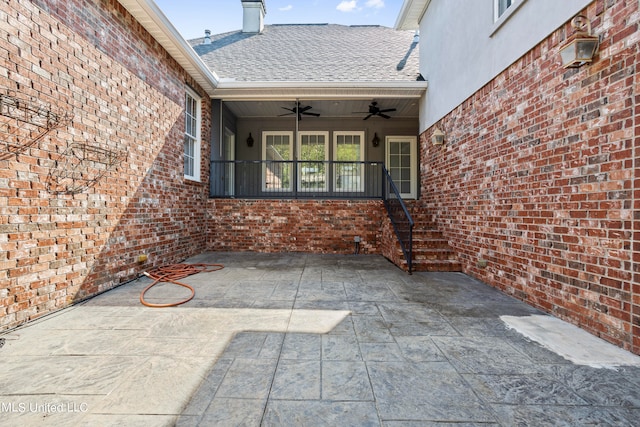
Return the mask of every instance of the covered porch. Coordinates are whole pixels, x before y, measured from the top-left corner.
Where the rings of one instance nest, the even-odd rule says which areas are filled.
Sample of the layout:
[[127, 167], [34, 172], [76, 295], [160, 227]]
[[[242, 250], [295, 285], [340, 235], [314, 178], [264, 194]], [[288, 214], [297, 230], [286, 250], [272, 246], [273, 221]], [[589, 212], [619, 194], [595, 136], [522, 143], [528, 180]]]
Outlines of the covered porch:
[[240, 198], [383, 199], [384, 193], [385, 167], [404, 199], [417, 199], [419, 195], [418, 156], [419, 102], [426, 88], [426, 82], [416, 81], [392, 85], [370, 84], [359, 87], [306, 84], [302, 87], [279, 87], [269, 91], [247, 90], [241, 82], [220, 84], [219, 99], [213, 99], [212, 142], [210, 173], [210, 197], [215, 198]]
[[394, 87], [338, 88], [305, 87], [301, 89], [282, 88], [278, 95], [229, 88], [214, 102], [213, 136], [210, 167], [209, 229], [214, 230], [207, 249], [218, 251], [349, 253], [381, 254], [410, 270], [412, 220], [407, 210], [397, 206], [407, 200], [415, 200], [419, 197], [418, 105], [425, 88], [425, 81], [399, 84]]

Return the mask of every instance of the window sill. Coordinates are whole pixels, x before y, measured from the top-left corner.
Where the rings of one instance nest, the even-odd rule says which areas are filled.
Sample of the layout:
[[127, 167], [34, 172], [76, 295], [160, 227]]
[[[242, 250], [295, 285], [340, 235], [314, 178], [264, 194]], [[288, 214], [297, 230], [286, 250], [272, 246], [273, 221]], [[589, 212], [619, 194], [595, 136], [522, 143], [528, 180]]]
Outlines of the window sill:
[[184, 180], [185, 184], [196, 185], [201, 185], [204, 183], [199, 179], [187, 177], [184, 177]]

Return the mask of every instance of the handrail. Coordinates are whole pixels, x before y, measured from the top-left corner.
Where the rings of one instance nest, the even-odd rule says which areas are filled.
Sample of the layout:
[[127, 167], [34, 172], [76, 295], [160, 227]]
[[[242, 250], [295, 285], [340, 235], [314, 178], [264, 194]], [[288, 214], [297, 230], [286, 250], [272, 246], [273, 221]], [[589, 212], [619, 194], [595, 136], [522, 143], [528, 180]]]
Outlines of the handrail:
[[354, 199], [383, 199], [383, 162], [348, 161], [278, 160], [212, 160], [210, 171], [210, 198], [311, 198], [318, 199], [331, 198]]
[[409, 212], [407, 207], [402, 198], [399, 191], [386, 167], [383, 167], [384, 174], [386, 179], [386, 183], [383, 200], [397, 237], [399, 241], [408, 266], [408, 273], [412, 274], [412, 256], [413, 232], [414, 222]]

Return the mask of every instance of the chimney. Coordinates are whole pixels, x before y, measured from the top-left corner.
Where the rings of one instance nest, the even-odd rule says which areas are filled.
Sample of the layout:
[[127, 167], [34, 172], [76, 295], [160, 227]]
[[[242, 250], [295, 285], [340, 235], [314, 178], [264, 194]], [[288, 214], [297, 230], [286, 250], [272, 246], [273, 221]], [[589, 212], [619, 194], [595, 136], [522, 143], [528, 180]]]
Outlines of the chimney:
[[205, 36], [203, 42], [203, 44], [211, 44], [211, 31], [207, 29], [205, 29]]
[[243, 32], [248, 33], [262, 33], [264, 26], [264, 17], [266, 14], [265, 0], [241, 0], [243, 8]]

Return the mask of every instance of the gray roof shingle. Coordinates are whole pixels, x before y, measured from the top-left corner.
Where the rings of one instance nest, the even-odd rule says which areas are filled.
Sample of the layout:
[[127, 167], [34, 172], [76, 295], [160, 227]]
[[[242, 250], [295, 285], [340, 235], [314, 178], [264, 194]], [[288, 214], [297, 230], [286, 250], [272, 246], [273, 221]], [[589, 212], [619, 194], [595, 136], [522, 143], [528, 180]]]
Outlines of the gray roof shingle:
[[188, 41], [208, 67], [222, 79], [252, 82], [272, 81], [283, 82], [380, 82], [415, 81], [419, 75], [418, 48], [412, 31], [400, 31], [380, 26], [347, 26], [331, 24], [308, 24], [266, 25], [262, 34], [245, 33], [237, 31], [211, 36], [212, 44], [203, 44], [203, 38]]

